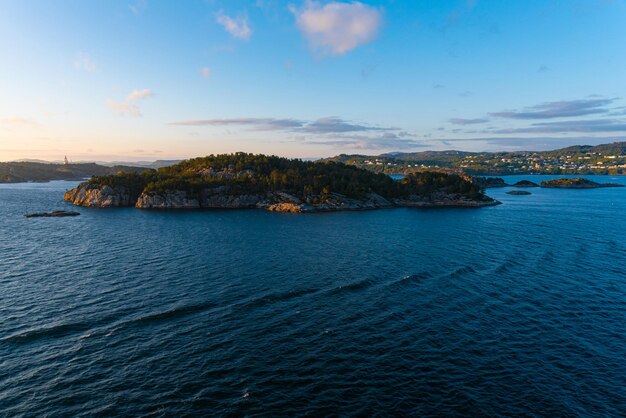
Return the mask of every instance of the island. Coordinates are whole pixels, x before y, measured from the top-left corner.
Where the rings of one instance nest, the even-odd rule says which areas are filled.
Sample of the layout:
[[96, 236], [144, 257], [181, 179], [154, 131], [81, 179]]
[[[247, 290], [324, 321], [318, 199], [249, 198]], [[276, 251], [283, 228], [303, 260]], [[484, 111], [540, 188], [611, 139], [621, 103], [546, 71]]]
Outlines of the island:
[[539, 184], [526, 180], [522, 180], [512, 185], [514, 187], [522, 188], [535, 187], [540, 187]]
[[78, 216], [81, 214], [78, 212], [59, 210], [54, 211], [41, 213], [36, 213], [26, 214], [23, 216], [27, 218], [50, 217], [71, 217]]
[[583, 178], [561, 178], [557, 179], [551, 180], [541, 182], [541, 188], [557, 188], [580, 189], [605, 188], [606, 187], [624, 187], [624, 185], [615, 183], [599, 183]]
[[519, 190], [514, 190], [506, 192], [506, 194], [513, 195], [530, 195], [531, 193], [527, 191]]
[[474, 176], [472, 178], [474, 183], [475, 183], [484, 189], [489, 188], [506, 187], [509, 185], [502, 178], [498, 177], [484, 177]]
[[335, 162], [314, 162], [245, 153], [233, 153], [192, 159], [167, 167], [138, 173], [132, 172], [106, 176], [96, 176], [65, 193], [64, 199], [78, 206], [97, 207], [135, 207], [141, 209], [230, 209], [257, 208], [280, 212], [311, 212], [372, 209], [400, 207], [481, 207], [499, 205], [499, 202], [483, 194], [480, 187], [467, 176], [434, 172], [411, 173], [399, 181], [386, 175]]

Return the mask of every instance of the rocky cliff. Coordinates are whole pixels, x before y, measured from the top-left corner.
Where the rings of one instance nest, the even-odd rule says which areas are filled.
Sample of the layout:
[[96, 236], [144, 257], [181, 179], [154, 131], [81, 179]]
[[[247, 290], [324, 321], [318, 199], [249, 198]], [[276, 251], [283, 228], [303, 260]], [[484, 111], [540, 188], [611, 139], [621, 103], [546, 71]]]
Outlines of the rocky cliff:
[[90, 187], [88, 183], [81, 183], [79, 186], [65, 193], [64, 200], [69, 201], [78, 206], [95, 207], [123, 207], [132, 205], [131, 198], [129, 194], [124, 187], [115, 188], [108, 186], [104, 186], [97, 188]]
[[175, 190], [162, 193], [143, 192], [135, 203], [124, 188], [105, 186], [94, 188], [87, 183], [83, 183], [75, 188], [65, 193], [64, 199], [78, 206], [97, 207], [134, 207], [142, 209], [233, 209], [256, 208], [276, 212], [300, 213], [355, 210], [365, 210], [396, 207], [480, 207], [497, 205], [501, 203], [491, 199], [473, 200], [459, 194], [436, 193], [428, 197], [413, 195], [400, 199], [387, 199], [375, 193], [369, 193], [358, 199], [350, 198], [334, 192], [327, 196], [311, 195], [301, 199], [285, 192], [276, 192], [261, 194], [234, 194], [228, 188], [224, 187], [203, 190], [198, 197], [190, 197], [185, 191]]
[[185, 191], [172, 191], [161, 194], [149, 193], [142, 193], [136, 203], [135, 207], [143, 209], [209, 209], [217, 209], [221, 208], [226, 209], [233, 209], [254, 208], [264, 197], [260, 195], [247, 194], [245, 195], [221, 194], [204, 191], [199, 199], [189, 197]]

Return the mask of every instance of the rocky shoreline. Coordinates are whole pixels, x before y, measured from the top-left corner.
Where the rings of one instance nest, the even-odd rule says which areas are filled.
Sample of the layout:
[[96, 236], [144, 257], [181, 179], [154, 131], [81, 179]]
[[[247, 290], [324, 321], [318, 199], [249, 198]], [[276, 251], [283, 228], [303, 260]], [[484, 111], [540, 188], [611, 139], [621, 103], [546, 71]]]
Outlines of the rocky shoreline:
[[160, 194], [142, 193], [134, 203], [129, 192], [123, 187], [103, 186], [95, 189], [87, 183], [82, 183], [65, 194], [63, 199], [78, 206], [99, 208], [122, 207], [132, 207], [149, 210], [168, 209], [245, 209], [256, 208], [274, 212], [303, 213], [367, 210], [402, 207], [430, 208], [441, 207], [458, 207], [477, 208], [497, 205], [501, 202], [491, 199], [473, 200], [460, 194], [436, 193], [426, 197], [412, 195], [402, 199], [387, 199], [375, 193], [369, 193], [360, 199], [349, 198], [335, 192], [322, 199], [314, 194], [301, 199], [285, 192], [274, 192], [262, 194], [237, 194], [229, 192], [227, 186], [203, 190], [198, 197], [190, 198], [185, 191], [175, 190]]

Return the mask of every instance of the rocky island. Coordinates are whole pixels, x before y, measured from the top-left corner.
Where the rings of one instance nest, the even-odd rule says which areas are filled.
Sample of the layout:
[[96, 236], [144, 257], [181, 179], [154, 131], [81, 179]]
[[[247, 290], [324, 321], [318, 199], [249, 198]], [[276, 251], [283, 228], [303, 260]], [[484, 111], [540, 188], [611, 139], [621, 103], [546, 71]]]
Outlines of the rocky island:
[[505, 187], [510, 186], [502, 178], [498, 177], [481, 177], [475, 176], [471, 178], [475, 184], [479, 185], [482, 189], [490, 188]]
[[624, 185], [615, 183], [599, 183], [583, 178], [560, 178], [541, 182], [541, 188], [557, 188], [580, 189], [602, 188], [609, 187], [624, 187]]
[[301, 160], [243, 153], [234, 153], [187, 160], [172, 166], [139, 173], [122, 173], [115, 175], [94, 177], [65, 193], [64, 199], [76, 205], [91, 207], [135, 207], [141, 209], [205, 209], [220, 208], [224, 209], [257, 208], [280, 212], [310, 212], [371, 209], [399, 207], [480, 207], [497, 205], [499, 202], [484, 195], [479, 186], [466, 176], [433, 172], [412, 173], [397, 182], [385, 174], [378, 174], [352, 166], [333, 162], [306, 162]]
[[513, 187], [522, 188], [535, 187], [539, 187], [539, 184], [535, 183], [531, 181], [526, 180], [522, 180], [512, 185]]
[[50, 217], [71, 217], [78, 216], [81, 214], [78, 212], [60, 210], [56, 210], [56, 211], [37, 213], [26, 214], [23, 216], [27, 218]]

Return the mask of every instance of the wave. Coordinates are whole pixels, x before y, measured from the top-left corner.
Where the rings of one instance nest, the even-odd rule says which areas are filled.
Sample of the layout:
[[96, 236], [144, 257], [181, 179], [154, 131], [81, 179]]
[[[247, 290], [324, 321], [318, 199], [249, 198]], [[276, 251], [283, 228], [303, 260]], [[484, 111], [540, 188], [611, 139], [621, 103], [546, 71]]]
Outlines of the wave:
[[341, 293], [348, 292], [352, 292], [362, 290], [371, 286], [376, 282], [372, 279], [366, 279], [359, 281], [338, 286], [329, 290], [324, 293], [331, 295], [335, 295]]
[[296, 298], [319, 292], [319, 289], [313, 288], [308, 289], [294, 290], [286, 292], [279, 292], [273, 293], [256, 298], [244, 303], [239, 307], [243, 308], [251, 308], [260, 307], [276, 303], [283, 302]]
[[466, 266], [459, 268], [452, 272], [446, 275], [446, 277], [451, 278], [459, 278], [464, 276], [468, 274], [477, 273], [477, 271], [471, 266]]
[[510, 271], [515, 267], [519, 267], [523, 264], [519, 262], [514, 258], [508, 258], [498, 266], [494, 269], [494, 272], [499, 274], [506, 273]]
[[75, 323], [69, 323], [32, 329], [7, 336], [1, 339], [0, 342], [9, 343], [26, 343], [47, 338], [55, 338], [65, 336], [69, 334], [84, 331], [90, 328], [90, 324], [79, 322]]
[[137, 324], [142, 325], [172, 320], [191, 315], [215, 308], [219, 307], [219, 305], [209, 302], [197, 304], [182, 306], [159, 312], [152, 313], [136, 318], [124, 322], [118, 325], [121, 327]]
[[409, 284], [420, 282], [426, 279], [433, 277], [433, 274], [429, 272], [421, 272], [419, 273], [405, 276], [400, 279], [394, 281], [389, 283], [388, 286], [396, 286], [411, 285]]

